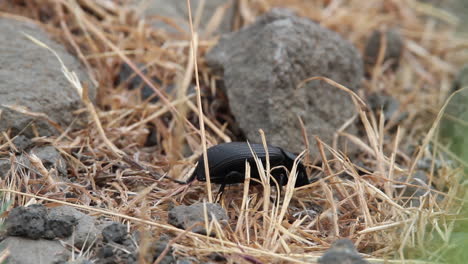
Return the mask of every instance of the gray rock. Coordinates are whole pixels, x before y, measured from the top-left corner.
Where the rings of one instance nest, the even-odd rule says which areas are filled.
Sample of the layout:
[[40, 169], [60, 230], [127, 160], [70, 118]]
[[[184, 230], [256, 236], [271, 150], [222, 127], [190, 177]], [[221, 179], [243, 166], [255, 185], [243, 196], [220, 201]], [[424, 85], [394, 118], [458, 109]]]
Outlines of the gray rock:
[[[398, 68], [403, 49], [403, 41], [401, 36], [397, 29], [392, 28], [384, 32], [386, 40], [386, 46], [383, 63], [389, 62], [391, 70], [395, 70]], [[366, 44], [364, 58], [367, 70], [370, 72], [377, 62], [381, 46], [382, 32], [377, 30], [372, 33]]]
[[[407, 206], [412, 207], [420, 207], [420, 198], [428, 193], [429, 189], [433, 189], [429, 184], [429, 180], [426, 172], [419, 170], [414, 172], [413, 176], [409, 182], [410, 185], [401, 186], [402, 189], [403, 187], [402, 200]], [[407, 179], [402, 179], [399, 181], [405, 182]], [[398, 186], [396, 189], [399, 190]]]
[[[48, 169], [52, 168], [56, 168], [62, 175], [66, 175], [67, 171], [67, 167], [65, 159], [61, 156], [60, 152], [59, 152], [52, 146], [46, 146], [42, 147], [35, 148], [29, 152], [31, 153], [29, 154], [35, 154], [42, 162], [44, 166]], [[28, 163], [29, 165], [29, 161], [25, 161], [27, 165]]]
[[66, 262], [66, 264], [93, 264], [93, 262], [85, 258], [81, 257], [78, 257], [80, 258], [70, 261]]
[[[181, 27], [184, 31], [189, 32], [188, 15], [188, 10], [186, 5], [186, 1], [180, 1], [155, 0], [151, 1], [148, 1], [149, 6], [145, 8], [145, 12], [144, 13], [146, 17], [156, 16], [171, 19], [177, 26]], [[230, 6], [223, 15], [222, 20], [218, 29], [215, 33], [225, 33], [231, 31], [234, 14], [234, 1], [226, 0], [206, 0], [201, 18], [199, 31], [203, 32], [212, 17], [218, 8], [226, 4], [230, 3]], [[170, 32], [176, 32], [175, 28], [159, 19], [150, 20], [154, 26]], [[199, 0], [191, 0], [192, 17], [195, 19], [195, 14], [200, 2]]]
[[199, 263], [199, 261], [195, 259], [184, 258], [182, 259], [178, 259], [176, 262], [176, 264], [190, 264]]
[[127, 227], [124, 225], [120, 223], [112, 223], [104, 228], [102, 231], [103, 241], [106, 242], [114, 242], [119, 244], [123, 244], [123, 243], [128, 237]]
[[1, 179], [5, 179], [8, 175], [11, 167], [11, 164], [9, 159], [0, 159], [0, 177]]
[[[28, 153], [29, 155], [34, 154], [39, 158], [46, 169], [54, 168], [62, 175], [67, 175], [67, 165], [65, 160], [57, 150], [52, 146], [45, 146], [43, 147], [37, 147], [32, 150]], [[28, 157], [22, 154], [16, 156], [17, 167], [25, 169], [35, 169], [32, 165]], [[0, 177], [4, 178], [7, 174], [11, 167], [10, 159], [0, 159]]]
[[[20, 113], [6, 107], [6, 105], [18, 105], [26, 108], [33, 112], [42, 113], [65, 128], [70, 125], [75, 117], [72, 112], [82, 107], [80, 98], [76, 90], [66, 79], [61, 71], [61, 67], [55, 56], [50, 52], [39, 46], [24, 36], [21, 32], [28, 34], [41, 41], [57, 52], [68, 68], [78, 74], [80, 80], [89, 82], [78, 61], [66, 51], [64, 47], [53, 41], [35, 24], [1, 18], [0, 23], [0, 35], [9, 37], [0, 38], [0, 81], [0, 109], [3, 113], [0, 117], [0, 132], [11, 128], [12, 136], [26, 128], [22, 134], [29, 137], [33, 136], [31, 125], [32, 120], [40, 136], [46, 136], [57, 133], [56, 129], [47, 122]], [[90, 86], [90, 98], [94, 98], [96, 92], [94, 87]]]
[[[187, 229], [191, 227], [195, 224], [200, 224], [196, 226], [190, 231], [201, 234], [206, 234], [204, 212], [204, 203], [199, 203], [188, 206], [182, 205], [172, 208], [169, 212], [169, 216], [168, 223], [182, 229]], [[218, 204], [210, 203], [206, 203], [206, 208], [208, 216], [208, 221], [210, 221], [214, 218], [221, 224], [226, 224], [228, 219], [227, 212]]]
[[394, 98], [390, 96], [385, 95], [376, 93], [369, 95], [368, 101], [370, 108], [376, 112], [383, 110], [384, 114], [387, 119], [392, 117], [394, 113], [398, 110], [400, 103]]
[[34, 143], [29, 138], [23, 135], [17, 135], [12, 141], [19, 153], [30, 147]]
[[26, 207], [21, 206], [12, 209], [7, 218], [5, 224], [8, 236], [19, 236], [34, 239], [38, 239], [44, 236], [46, 230], [47, 218], [47, 208], [40, 204], [37, 204]]
[[77, 224], [74, 227], [74, 231], [73, 235], [68, 237], [65, 241], [70, 244], [72, 244], [78, 248], [82, 248], [86, 245], [87, 247], [94, 243], [99, 232], [95, 224], [96, 221], [94, 217], [85, 214], [69, 206], [58, 206], [50, 209], [49, 213], [48, 218], [57, 219], [69, 218], [76, 219]]
[[[154, 262], [164, 251], [168, 245], [167, 246], [167, 241], [165, 241], [161, 240], [151, 245], [151, 246], [149, 251], [152, 256], [152, 260], [149, 262]], [[172, 264], [176, 263], [176, 261], [173, 255], [173, 249], [171, 248], [170, 247], [166, 255], [164, 255], [164, 256], [160, 262], [161, 263], [168, 264]]]
[[64, 261], [63, 259], [72, 254], [67, 249], [63, 247], [59, 241], [45, 240], [41, 239], [35, 240], [17, 237], [8, 237], [0, 243], [0, 252], [8, 248], [10, 254], [6, 263], [13, 264], [25, 264], [38, 263], [49, 264]]
[[336, 241], [335, 241], [330, 249], [326, 251], [324, 255], [320, 259], [319, 257], [318, 263], [323, 264], [365, 264], [369, 263], [360, 256], [357, 251], [352, 241], [348, 239], [341, 239]]
[[308, 222], [313, 220], [319, 215], [323, 212], [323, 208], [319, 205], [315, 203], [309, 202], [304, 203], [304, 208], [299, 208], [295, 206], [290, 206], [290, 210], [292, 214], [293, 219], [290, 220], [294, 220], [299, 219], [306, 217], [307, 217], [305, 221]]
[[72, 235], [75, 227], [78, 223], [77, 213], [73, 213], [70, 211], [75, 209], [67, 209], [71, 207], [61, 206], [60, 207], [52, 208], [49, 212], [47, 216], [47, 229], [44, 237], [49, 239], [60, 238], [66, 238]]
[[[382, 94], [378, 93], [372, 93], [368, 98], [368, 104], [374, 113], [378, 114], [382, 111], [385, 117], [385, 121], [389, 121], [390, 119], [394, 119], [395, 123], [398, 124], [406, 118], [407, 118], [408, 114], [407, 112], [399, 113], [400, 103], [397, 99], [389, 95]], [[395, 117], [393, 116], [399, 114]]]
[[[148, 101], [155, 104], [159, 99], [153, 89], [143, 81], [143, 79], [139, 76], [125, 63], [122, 63], [118, 78], [118, 84], [123, 86], [130, 90], [140, 89], [140, 97], [142, 101], [150, 100]], [[142, 73], [150, 78], [153, 83], [162, 91], [165, 93], [169, 93], [173, 91], [175, 87], [173, 84], [168, 85], [164, 85], [162, 81], [155, 76], [148, 76], [148, 70], [141, 63], [136, 65], [141, 69]]]
[[[327, 143], [331, 143], [335, 131], [351, 118], [355, 108], [352, 102], [350, 95], [321, 81], [308, 82], [305, 86], [299, 89], [297, 87], [304, 79], [315, 76], [324, 76], [344, 85], [353, 90], [357, 90], [363, 77], [362, 61], [355, 47], [336, 33], [328, 30], [310, 20], [298, 17], [285, 9], [276, 9], [262, 16], [253, 24], [239, 31], [223, 36], [219, 42], [206, 56], [207, 63], [216, 71], [223, 75], [224, 84], [232, 112], [243, 131], [251, 142], [262, 142], [258, 129], [264, 129], [268, 142], [295, 152], [301, 152], [304, 148], [300, 124], [298, 116], [304, 121], [311, 145], [315, 146], [314, 135], [318, 136]], [[352, 127], [349, 132], [353, 133], [356, 127]], [[312, 148], [312, 153], [316, 154]]]

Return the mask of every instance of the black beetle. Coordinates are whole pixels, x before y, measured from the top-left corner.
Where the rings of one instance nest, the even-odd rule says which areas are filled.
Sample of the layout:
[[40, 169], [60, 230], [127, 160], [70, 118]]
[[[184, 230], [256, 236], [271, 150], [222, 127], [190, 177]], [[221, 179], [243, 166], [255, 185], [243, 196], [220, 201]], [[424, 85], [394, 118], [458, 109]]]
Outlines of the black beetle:
[[[207, 153], [210, 177], [211, 182], [222, 185], [220, 191], [228, 184], [243, 183], [245, 179], [245, 161], [247, 160], [251, 167], [251, 178], [260, 179], [257, 166], [252, 154], [252, 150], [262, 162], [263, 166], [266, 167], [266, 152], [263, 144], [250, 144], [251, 150], [248, 143], [244, 142], [231, 142], [216, 145], [208, 149]], [[280, 186], [286, 185], [288, 180], [288, 173], [285, 168], [290, 172], [297, 156], [278, 147], [272, 146], [267, 146], [269, 154], [270, 168], [284, 166], [272, 170], [271, 173]], [[203, 155], [198, 159], [198, 164], [193, 173], [186, 183], [190, 183], [196, 179], [200, 181], [206, 181], [205, 170]], [[295, 187], [303, 186], [310, 183], [304, 165], [299, 161], [296, 170], [298, 174], [296, 180]], [[275, 184], [272, 180], [270, 184]]]

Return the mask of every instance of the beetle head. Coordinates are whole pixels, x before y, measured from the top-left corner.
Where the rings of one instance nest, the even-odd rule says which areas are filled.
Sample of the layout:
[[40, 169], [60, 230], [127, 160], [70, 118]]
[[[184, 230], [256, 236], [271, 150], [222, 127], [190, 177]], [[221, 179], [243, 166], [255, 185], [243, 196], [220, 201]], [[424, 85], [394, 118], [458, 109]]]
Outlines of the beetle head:
[[297, 167], [297, 177], [295, 185], [295, 187], [299, 187], [304, 186], [309, 184], [310, 182], [308, 178], [306, 170], [304, 166], [300, 161]]
[[[304, 166], [300, 160], [297, 165], [297, 170], [296, 168], [297, 175], [296, 184], [295, 182], [295, 187], [299, 187], [304, 186], [310, 183], [309, 179], [308, 178], [306, 170]], [[298, 156], [290, 152], [283, 150], [282, 150], [286, 158], [286, 163], [289, 169], [292, 169], [294, 162], [297, 157]]]

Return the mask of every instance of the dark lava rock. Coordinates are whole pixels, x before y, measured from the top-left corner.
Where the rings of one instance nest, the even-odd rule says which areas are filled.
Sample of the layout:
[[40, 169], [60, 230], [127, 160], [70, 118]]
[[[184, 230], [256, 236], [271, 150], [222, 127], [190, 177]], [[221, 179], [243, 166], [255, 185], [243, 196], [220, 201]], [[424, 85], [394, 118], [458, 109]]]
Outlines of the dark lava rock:
[[[167, 241], [158, 241], [151, 246], [150, 252], [152, 252], [153, 256], [153, 260], [149, 262], [152, 263], [161, 255], [168, 245], [167, 246]], [[170, 264], [176, 263], [175, 259], [173, 255], [173, 251], [171, 247], [159, 263]]]
[[18, 152], [21, 152], [33, 145], [33, 142], [27, 137], [23, 135], [17, 135], [12, 141], [16, 148]]
[[72, 207], [66, 206], [55, 207], [48, 210], [42, 205], [33, 205], [26, 207], [19, 207], [12, 209], [6, 221], [7, 235], [14, 236], [20, 236], [35, 239], [42, 238], [51, 239], [60, 238], [73, 245], [78, 248], [82, 248], [85, 244], [89, 246], [96, 238], [98, 232], [96, 227], [94, 218], [78, 211]]
[[[126, 63], [123, 63], [120, 70], [118, 78], [118, 85], [124, 85], [130, 90], [136, 89], [140, 89], [141, 100], [146, 101], [148, 98], [150, 102], [154, 103], [159, 100], [152, 88], [143, 81], [141, 77], [134, 72]], [[156, 85], [161, 86], [162, 82], [158, 78], [154, 77], [150, 77], [151, 81], [155, 83]], [[147, 69], [143, 69], [142, 72], [143, 74], [147, 75]], [[141, 68], [143, 65], [137, 64]]]
[[216, 262], [227, 262], [227, 258], [222, 255], [222, 254], [215, 252], [214, 252], [209, 255], [208, 254], [208, 258]]
[[[253, 142], [262, 142], [258, 130], [263, 128], [269, 143], [296, 152], [303, 152], [304, 146], [301, 126], [298, 117], [303, 120], [310, 142], [315, 142], [314, 136], [318, 136], [327, 143], [331, 144], [335, 131], [352, 117], [355, 107], [349, 94], [321, 81], [308, 82], [301, 89], [297, 86], [307, 78], [317, 76], [325, 76], [353, 90], [357, 90], [363, 77], [362, 61], [356, 48], [349, 42], [333, 32], [308, 19], [295, 16], [292, 12], [282, 9], [276, 9], [262, 16], [253, 24], [239, 31], [223, 36], [219, 42], [206, 56], [207, 64], [222, 75], [231, 110], [237, 121], [249, 140]], [[347, 132], [354, 133], [355, 129], [353, 124]], [[312, 154], [317, 154], [316, 149], [312, 149]]]
[[[403, 49], [403, 41], [401, 36], [397, 29], [390, 29], [386, 31], [385, 30], [386, 46], [383, 63], [389, 62], [391, 70], [396, 70], [399, 65], [401, 56]], [[366, 69], [370, 72], [377, 62], [381, 45], [382, 32], [377, 30], [372, 33], [372, 34], [368, 40], [365, 49], [365, 53], [364, 58], [366, 66]]]
[[60, 238], [66, 238], [72, 235], [75, 227], [78, 223], [78, 218], [72, 213], [67, 213], [65, 208], [72, 208], [65, 206], [60, 206], [50, 210], [47, 216], [47, 229], [44, 237], [49, 239]]
[[8, 216], [5, 223], [8, 236], [19, 236], [34, 239], [38, 239], [42, 237], [45, 233], [47, 225], [47, 208], [42, 205], [36, 204], [38, 205], [31, 205], [27, 207], [20, 206], [12, 209]]
[[[182, 205], [172, 208], [169, 212], [169, 216], [168, 223], [179, 228], [186, 229], [190, 228], [195, 224], [200, 224], [196, 226], [190, 231], [197, 233], [204, 234], [208, 233], [205, 228], [204, 207], [204, 203], [198, 203], [188, 206]], [[206, 208], [208, 217], [208, 221], [210, 221], [214, 218], [221, 224], [225, 224], [228, 219], [227, 212], [218, 204], [210, 203], [206, 203]]]
[[106, 227], [102, 230], [102, 234], [104, 242], [114, 242], [119, 244], [123, 244], [123, 243], [128, 237], [127, 227], [125, 225], [118, 223], [112, 223]]
[[[140, 89], [140, 96], [142, 101], [150, 100], [148, 102], [154, 103], [160, 101], [153, 89], [143, 81], [143, 79], [138, 75], [125, 63], [123, 63], [120, 70], [117, 82], [118, 85], [123, 85], [129, 89], [129, 90]], [[169, 93], [173, 91], [175, 86], [172, 84], [165, 86], [161, 80], [154, 76], [149, 76], [154, 85], [165, 93]], [[141, 70], [144, 75], [148, 76], [148, 71], [146, 68]], [[138, 64], [138, 68], [143, 68], [144, 65]]]
[[326, 251], [324, 255], [320, 259], [319, 257], [318, 263], [323, 264], [367, 264], [369, 263], [360, 256], [357, 251], [352, 241], [348, 239], [341, 239], [336, 241], [335, 241], [330, 249]]
[[0, 243], [0, 251], [3, 252], [7, 247], [9, 251], [9, 257], [5, 263], [12, 264], [21, 264], [42, 263], [46, 264], [55, 263], [63, 263], [68, 259], [71, 254], [71, 252], [64, 247], [59, 241], [38, 239], [40, 240], [34, 240], [18, 237], [8, 237]]
[[138, 263], [137, 260], [137, 254], [133, 252], [131, 252], [124, 248], [118, 247], [116, 247], [112, 245], [106, 245], [104, 246], [98, 250], [97, 256], [97, 260], [94, 262], [97, 264], [105, 264], [124, 263], [129, 264]]
[[158, 133], [156, 127], [150, 123], [149, 123], [147, 127], [147, 128], [149, 131], [149, 132], [144, 145], [146, 147], [150, 147], [158, 145]]
[[7, 177], [11, 167], [11, 164], [9, 159], [0, 159], [0, 177], [1, 179], [5, 179]]
[[369, 95], [368, 101], [369, 105], [374, 112], [378, 112], [382, 109], [387, 120], [390, 118], [397, 112], [400, 105], [399, 101], [394, 98], [393, 97], [377, 93], [376, 93]]
[[383, 112], [386, 121], [394, 118], [396, 124], [397, 124], [404, 120], [408, 116], [408, 112], [401, 113], [395, 117], [399, 110], [400, 106], [400, 102], [395, 98], [391, 96], [377, 93], [372, 93], [368, 98], [368, 104], [373, 111], [377, 114]]
[[[0, 18], [0, 36], [9, 36], [0, 38], [0, 81], [0, 112], [0, 131], [12, 130], [11, 137], [24, 130], [23, 135], [30, 137], [34, 135], [31, 123], [35, 125], [40, 136], [45, 136], [57, 134], [57, 130], [47, 122], [5, 107], [13, 105], [24, 107], [33, 112], [42, 113], [65, 128], [70, 125], [76, 117], [73, 112], [82, 107], [80, 96], [74, 87], [70, 84], [61, 71], [61, 66], [54, 54], [34, 43], [22, 34], [23, 32], [36, 38], [56, 51], [67, 67], [78, 75], [81, 81], [87, 81], [85, 72], [81, 68], [79, 61], [68, 53], [64, 47], [53, 41], [35, 24], [10, 19]], [[95, 98], [95, 87], [89, 86], [90, 98]], [[79, 124], [87, 120], [78, 118], [75, 124]]]

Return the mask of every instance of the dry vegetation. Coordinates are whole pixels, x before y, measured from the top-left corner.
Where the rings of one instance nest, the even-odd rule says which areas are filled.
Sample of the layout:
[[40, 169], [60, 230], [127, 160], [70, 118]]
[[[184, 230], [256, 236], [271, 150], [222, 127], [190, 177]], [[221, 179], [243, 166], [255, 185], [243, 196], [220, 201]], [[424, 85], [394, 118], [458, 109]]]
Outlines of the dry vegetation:
[[[396, 130], [392, 122], [384, 124], [383, 117], [362, 110], [356, 115], [364, 124], [365, 138], [349, 138], [361, 147], [363, 154], [351, 160], [339, 150], [322, 143], [322, 150], [332, 158], [310, 157], [323, 162], [312, 170], [322, 180], [298, 189], [286, 188], [281, 204], [272, 203], [268, 197], [276, 192], [266, 184], [267, 188], [256, 188], [248, 185], [230, 186], [220, 202], [228, 211], [231, 221], [226, 229], [215, 223], [209, 223], [218, 235], [209, 237], [179, 230], [167, 224], [167, 210], [172, 206], [211, 199], [205, 183], [196, 183], [187, 188], [159, 177], [165, 175], [179, 179], [186, 178], [203, 149], [202, 134], [206, 137], [206, 146], [237, 139], [238, 135], [231, 117], [224, 107], [226, 100], [215, 88], [216, 78], [203, 63], [203, 54], [216, 43], [217, 35], [200, 33], [193, 41], [198, 61], [199, 80], [195, 78], [190, 32], [171, 34], [150, 26], [148, 21], [139, 20], [135, 9], [115, 3], [124, 1], [54, 0], [18, 1], [1, 9], [0, 16], [33, 21], [41, 25], [81, 60], [93, 80], [86, 85], [97, 85], [99, 89], [97, 106], [87, 103], [82, 111], [89, 114], [89, 125], [79, 131], [65, 128], [60, 136], [36, 138], [36, 144], [53, 144], [68, 160], [70, 183], [58, 182], [54, 171], [48, 171], [36, 162], [36, 173], [24, 170], [18, 164], [7, 180], [2, 181], [3, 199], [11, 202], [10, 208], [40, 200], [50, 204], [66, 202], [96, 215], [104, 215], [140, 229], [150, 229], [155, 237], [166, 232], [177, 235], [171, 242], [176, 254], [203, 257], [212, 252], [221, 252], [237, 263], [308, 263], [322, 254], [337, 237], [349, 237], [371, 260], [402, 259], [410, 247], [423, 255], [435, 257], [439, 251], [426, 248], [424, 242], [431, 239], [433, 235], [448, 236], [464, 197], [460, 184], [461, 169], [431, 166], [430, 179], [439, 191], [427, 189], [419, 207], [408, 207], [397, 186], [405, 185], [414, 173], [416, 161], [422, 158], [441, 159], [438, 151], [428, 147], [435, 135], [435, 125], [430, 129], [447, 95], [452, 77], [463, 58], [458, 51], [468, 44], [454, 35], [456, 19], [449, 14], [413, 1], [370, 1], [240, 0], [235, 24], [237, 28], [254, 21], [255, 17], [276, 5], [288, 6], [344, 36], [362, 50], [372, 30], [393, 25], [399, 26], [406, 42], [406, 49], [397, 74], [384, 73], [385, 64], [375, 68], [370, 79], [365, 80], [360, 96], [383, 91], [401, 100], [401, 111], [408, 111], [408, 117]], [[149, 82], [160, 99], [155, 103], [141, 100], [138, 91], [115, 86], [115, 80], [124, 61], [141, 75], [133, 61], [144, 64], [149, 75], [158, 76], [164, 85]], [[324, 209], [317, 218], [298, 216], [297, 211], [316, 206]], [[8, 155], [10, 138], [5, 133], [0, 139], [0, 155]], [[145, 148], [144, 142], [153, 127], [157, 132], [157, 145]], [[201, 133], [197, 98], [201, 99], [205, 132]], [[176, 83], [176, 93], [168, 94], [162, 88], [169, 83]], [[202, 97], [198, 97], [189, 87], [198, 82]], [[358, 168], [367, 172], [362, 177], [358, 173]], [[410, 146], [416, 146], [414, 153], [410, 152]], [[216, 26], [217, 16], [212, 25]], [[345, 174], [349, 177], [336, 177]], [[144, 242], [140, 249], [145, 250]]]

